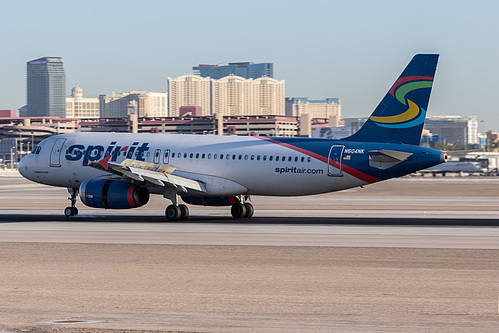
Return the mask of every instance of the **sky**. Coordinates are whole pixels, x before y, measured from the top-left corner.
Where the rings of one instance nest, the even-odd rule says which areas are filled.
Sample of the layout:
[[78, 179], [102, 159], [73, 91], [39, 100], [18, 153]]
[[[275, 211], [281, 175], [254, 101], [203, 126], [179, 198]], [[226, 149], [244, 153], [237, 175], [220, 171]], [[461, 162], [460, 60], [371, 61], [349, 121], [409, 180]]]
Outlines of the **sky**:
[[440, 57], [427, 115], [477, 115], [480, 122], [479, 131], [499, 130], [499, 112], [495, 97], [499, 90], [499, 19], [499, 2], [494, 0], [461, 1], [433, 0], [406, 1], [376, 0], [323, 1], [315, 0], [191, 1], [187, 0], [99, 1], [20, 1], [2, 1], [0, 72], [0, 109], [17, 109], [26, 104], [26, 62], [40, 57], [57, 56], [64, 58], [67, 95], [76, 83], [82, 88], [84, 97], [96, 97], [101, 94], [134, 90], [167, 91], [167, 77], [177, 77], [191, 72], [195, 65], [246, 61], [274, 63], [274, 78], [286, 81], [286, 96], [314, 99], [339, 98], [342, 103], [342, 117], [365, 117], [369, 115], [413, 56], [418, 53], [439, 53]]

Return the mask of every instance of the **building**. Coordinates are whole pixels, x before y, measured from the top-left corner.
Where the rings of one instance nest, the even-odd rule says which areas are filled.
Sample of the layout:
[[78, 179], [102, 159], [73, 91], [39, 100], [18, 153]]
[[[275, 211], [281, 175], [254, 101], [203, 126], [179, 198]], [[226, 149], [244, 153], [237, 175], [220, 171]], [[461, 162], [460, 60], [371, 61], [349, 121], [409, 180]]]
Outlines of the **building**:
[[295, 116], [299, 116], [304, 113], [310, 114], [312, 118], [328, 118], [335, 117], [339, 121], [341, 118], [341, 101], [337, 98], [327, 98], [324, 100], [310, 100], [304, 97], [299, 98], [286, 98], [285, 103], [286, 115]]
[[126, 117], [131, 114], [135, 114], [139, 117], [164, 117], [168, 116], [168, 94], [160, 92], [134, 91], [118, 94], [114, 93], [102, 95], [99, 96], [100, 118], [121, 118]]
[[13, 118], [17, 117], [17, 110], [13, 110], [11, 109], [9, 110], [0, 110], [0, 118]]
[[428, 118], [427, 116], [424, 128], [429, 130], [434, 136], [438, 136], [438, 143], [444, 146], [453, 145], [457, 145], [457, 149], [468, 148], [474, 145], [479, 145], [478, 130], [478, 121], [476, 116], [470, 116], [466, 117], [458, 116], [433, 116]]
[[365, 117], [360, 117], [358, 118], [345, 118], [343, 119], [344, 125], [345, 126], [350, 128], [351, 134], [353, 134], [357, 132], [364, 124], [367, 120], [369, 118]]
[[60, 57], [44, 57], [27, 62], [27, 114], [32, 117], [66, 117], [65, 84], [65, 74], [63, 66], [63, 59]]
[[238, 76], [248, 79], [256, 79], [265, 76], [273, 78], [273, 63], [260, 63], [256, 64], [253, 62], [234, 62], [227, 65], [204, 65], [200, 64], [199, 66], [193, 68], [193, 74], [203, 77], [209, 77], [213, 79], [220, 79], [227, 76], [232, 74]]
[[100, 113], [99, 98], [83, 98], [83, 90], [76, 84], [72, 89], [71, 97], [66, 97], [66, 118], [100, 118]]
[[275, 79], [267, 77], [263, 77], [256, 79], [247, 79], [232, 74], [218, 80], [212, 80], [212, 113], [220, 113], [226, 116], [269, 115], [285, 115], [284, 101], [285, 91], [285, 84], [284, 80], [279, 81]]
[[254, 102], [253, 113], [250, 115], [285, 115], [285, 80], [278, 80], [268, 77], [262, 77], [252, 81], [252, 90]]
[[212, 105], [214, 112], [223, 114], [225, 116], [244, 115], [248, 115], [252, 113], [253, 105], [252, 93], [250, 80], [232, 74], [221, 79], [212, 81], [212, 91], [213, 101]]
[[211, 85], [212, 79], [190, 74], [187, 74], [174, 79], [169, 77], [168, 82], [169, 110], [169, 116], [174, 117], [178, 117], [180, 114], [180, 107], [185, 106], [197, 106], [201, 107], [203, 116], [211, 115]]

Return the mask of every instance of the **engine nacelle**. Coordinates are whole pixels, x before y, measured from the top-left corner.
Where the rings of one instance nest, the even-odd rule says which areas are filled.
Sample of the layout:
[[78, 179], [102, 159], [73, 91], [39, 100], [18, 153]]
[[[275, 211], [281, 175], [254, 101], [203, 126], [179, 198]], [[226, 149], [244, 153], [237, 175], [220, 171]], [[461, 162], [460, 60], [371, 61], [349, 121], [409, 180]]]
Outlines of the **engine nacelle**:
[[182, 200], [186, 203], [193, 205], [214, 206], [230, 206], [238, 202], [239, 202], [234, 196], [224, 197], [205, 197], [185, 196], [181, 196]]
[[86, 180], [81, 184], [79, 190], [81, 201], [86, 205], [90, 207], [112, 209], [123, 209], [139, 207], [145, 205], [149, 200], [150, 195], [147, 188], [138, 186], [121, 181], [95, 178], [94, 179]]

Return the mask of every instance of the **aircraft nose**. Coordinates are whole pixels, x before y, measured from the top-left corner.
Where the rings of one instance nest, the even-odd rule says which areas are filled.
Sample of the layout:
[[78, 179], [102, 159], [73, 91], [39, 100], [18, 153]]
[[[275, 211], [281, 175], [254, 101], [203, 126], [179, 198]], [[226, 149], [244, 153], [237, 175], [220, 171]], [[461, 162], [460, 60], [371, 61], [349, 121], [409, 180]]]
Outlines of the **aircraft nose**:
[[21, 160], [18, 165], [18, 170], [20, 174], [24, 177], [29, 179], [29, 166], [28, 159], [31, 157], [28, 155], [21, 159]]

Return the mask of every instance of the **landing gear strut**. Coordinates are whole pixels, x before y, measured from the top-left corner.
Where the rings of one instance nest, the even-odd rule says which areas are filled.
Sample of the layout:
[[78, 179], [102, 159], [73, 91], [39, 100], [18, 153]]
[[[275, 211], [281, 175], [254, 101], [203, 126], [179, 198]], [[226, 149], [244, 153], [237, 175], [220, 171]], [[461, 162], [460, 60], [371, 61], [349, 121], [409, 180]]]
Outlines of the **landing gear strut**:
[[172, 201], [172, 204], [167, 207], [165, 211], [165, 216], [168, 221], [181, 221], [186, 220], [189, 216], [189, 211], [188, 207], [184, 204], [178, 204], [178, 196], [175, 188], [169, 187], [164, 188], [163, 196], [168, 199]]
[[76, 198], [78, 194], [78, 188], [68, 188], [68, 191], [71, 195], [72, 196], [68, 198], [71, 202], [71, 206], [64, 209], [64, 213], [66, 217], [70, 217], [73, 216], [78, 215], [78, 210], [75, 205], [76, 203]]

